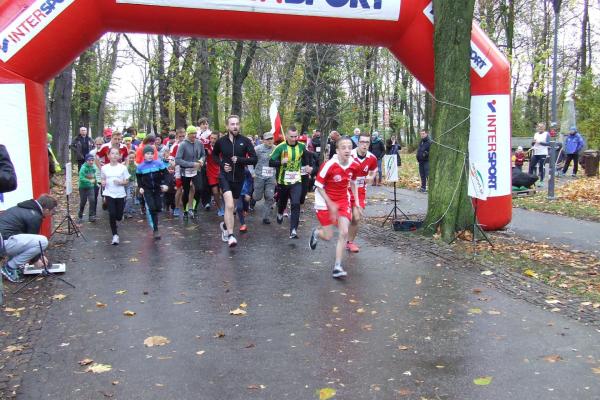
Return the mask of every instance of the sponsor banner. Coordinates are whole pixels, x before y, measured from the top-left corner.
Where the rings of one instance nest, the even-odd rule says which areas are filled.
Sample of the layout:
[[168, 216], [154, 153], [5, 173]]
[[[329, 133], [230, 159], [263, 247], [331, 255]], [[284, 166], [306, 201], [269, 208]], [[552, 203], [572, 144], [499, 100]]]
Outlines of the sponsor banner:
[[393, 155], [384, 155], [383, 159], [384, 177], [386, 182], [398, 182], [398, 174], [397, 155]]
[[32, 178], [29, 147], [29, 140], [25, 91], [25, 84], [0, 84], [0, 126], [2, 126], [2, 130], [0, 130], [0, 143], [5, 145], [15, 169], [17, 177], [17, 189], [11, 192], [4, 193], [0, 202], [0, 210], [5, 210], [13, 206], [22, 201], [33, 198]]
[[[502, 196], [511, 194], [511, 152], [510, 141], [511, 137], [510, 118], [510, 95], [486, 95], [484, 96], [471, 96], [471, 122], [469, 145], [469, 163], [474, 164], [476, 169], [482, 176], [484, 186], [487, 190], [487, 196], [491, 197]], [[469, 184], [469, 196], [472, 189]]]
[[[483, 79], [491, 69], [493, 65], [489, 59], [485, 55], [477, 45], [471, 40], [471, 51], [470, 58], [471, 68]], [[424, 15], [429, 19], [432, 24], [434, 23], [433, 3], [431, 1], [423, 11]]]
[[11, 58], [44, 29], [50, 22], [76, 0], [38, 0], [16, 17], [17, 18], [0, 33], [0, 58], [3, 62], [7, 62]]
[[325, 17], [395, 21], [399, 19], [401, 0], [117, 0], [117, 3], [123, 3], [143, 5], [222, 10], [250, 12], [299, 15]]
[[485, 166], [479, 165], [471, 161], [469, 166], [468, 187], [468, 196], [482, 200], [486, 200], [489, 192], [489, 190], [486, 184], [483, 173], [485, 172]]

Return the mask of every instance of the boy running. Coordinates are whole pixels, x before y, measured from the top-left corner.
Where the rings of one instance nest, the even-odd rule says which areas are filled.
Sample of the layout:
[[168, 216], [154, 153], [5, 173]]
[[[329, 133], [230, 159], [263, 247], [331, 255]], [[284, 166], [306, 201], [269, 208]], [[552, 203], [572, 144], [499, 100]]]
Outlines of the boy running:
[[351, 193], [351, 202], [353, 209], [352, 219], [348, 234], [348, 241], [346, 244], [346, 249], [351, 252], [355, 253], [359, 252], [359, 247], [354, 243], [362, 216], [366, 205], [366, 185], [372, 182], [378, 170], [377, 159], [375, 155], [368, 151], [371, 139], [368, 133], [363, 132], [359, 135], [357, 148], [353, 149], [351, 154], [353, 158], [359, 165], [359, 170], [356, 176], [356, 184], [358, 188], [358, 201]]
[[162, 192], [166, 192], [168, 188], [166, 181], [167, 165], [161, 160], [154, 160], [154, 146], [150, 145], [146, 145], [143, 150], [144, 160], [137, 168], [137, 179], [141, 194], [143, 195], [150, 218], [151, 226], [153, 230], [153, 236], [155, 240], [160, 240], [161, 236], [158, 230], [158, 214], [162, 209]]
[[129, 184], [129, 179], [130, 175], [125, 165], [121, 164], [121, 154], [118, 148], [111, 148], [108, 155], [110, 163], [103, 166], [101, 170], [101, 182], [104, 189], [102, 194], [106, 198], [109, 215], [109, 221], [113, 237], [111, 245], [119, 245], [119, 238], [117, 230], [117, 221], [121, 221], [123, 217], [124, 204], [126, 195], [125, 186]]
[[[319, 238], [329, 241], [333, 235], [332, 225], [337, 225], [339, 233], [335, 255], [335, 262], [332, 274], [333, 278], [342, 278], [348, 275], [341, 264], [352, 214], [349, 192], [349, 186], [354, 198], [359, 198], [355, 180], [358, 173], [359, 165], [351, 156], [352, 142], [349, 137], [342, 137], [336, 143], [336, 154], [321, 167], [315, 182], [316, 189], [315, 206], [317, 217], [321, 226], [313, 229], [309, 243], [311, 249], [315, 250]], [[358, 207], [356, 212], [362, 217], [362, 208]]]

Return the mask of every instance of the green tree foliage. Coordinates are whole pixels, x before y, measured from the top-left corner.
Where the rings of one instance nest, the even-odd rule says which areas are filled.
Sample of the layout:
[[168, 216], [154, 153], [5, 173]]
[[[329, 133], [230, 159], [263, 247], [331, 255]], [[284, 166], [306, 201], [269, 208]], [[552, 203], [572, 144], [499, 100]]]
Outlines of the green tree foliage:
[[583, 76], [576, 92], [577, 121], [578, 129], [587, 141], [588, 147], [598, 149], [600, 148], [600, 79], [590, 71]]

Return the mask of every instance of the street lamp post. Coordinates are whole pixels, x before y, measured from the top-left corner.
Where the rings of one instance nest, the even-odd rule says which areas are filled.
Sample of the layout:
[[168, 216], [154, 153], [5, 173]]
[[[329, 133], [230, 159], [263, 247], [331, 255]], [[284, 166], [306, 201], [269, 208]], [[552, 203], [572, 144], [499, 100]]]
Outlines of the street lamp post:
[[555, 175], [556, 153], [556, 144], [558, 123], [557, 118], [557, 67], [558, 57], [557, 53], [558, 47], [558, 39], [559, 21], [560, 7], [563, 0], [553, 0], [554, 16], [554, 33], [553, 56], [552, 94], [551, 115], [552, 122], [550, 127], [555, 129], [554, 135], [550, 137], [550, 164], [549, 173], [548, 192], [547, 196], [549, 200], [555, 200]]

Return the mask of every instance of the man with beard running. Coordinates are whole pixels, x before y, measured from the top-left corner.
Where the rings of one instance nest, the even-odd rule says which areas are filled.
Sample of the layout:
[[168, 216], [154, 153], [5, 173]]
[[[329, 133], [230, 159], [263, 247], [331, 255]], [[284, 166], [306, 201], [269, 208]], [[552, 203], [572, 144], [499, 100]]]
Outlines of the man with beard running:
[[225, 209], [224, 222], [220, 223], [222, 240], [228, 243], [229, 247], [236, 247], [237, 241], [233, 234], [234, 230], [234, 210], [237, 199], [239, 199], [243, 184], [245, 175], [245, 166], [250, 165], [255, 165], [257, 161], [257, 157], [251, 140], [240, 134], [240, 120], [238, 115], [229, 115], [226, 120], [227, 134], [218, 140], [214, 145], [212, 155], [213, 159], [220, 164], [219, 184], [222, 191], [225, 205]]
[[312, 164], [308, 154], [305, 150], [305, 144], [298, 142], [298, 132], [295, 126], [291, 126], [288, 130], [286, 136], [286, 140], [280, 144], [274, 149], [269, 162], [269, 166], [279, 168], [277, 179], [279, 195], [277, 206], [277, 223], [282, 225], [283, 219], [283, 214], [289, 198], [291, 204], [290, 231], [290, 239], [298, 239], [297, 231], [300, 217], [300, 207], [302, 192], [302, 167], [305, 166], [305, 170], [308, 174], [312, 173]]

